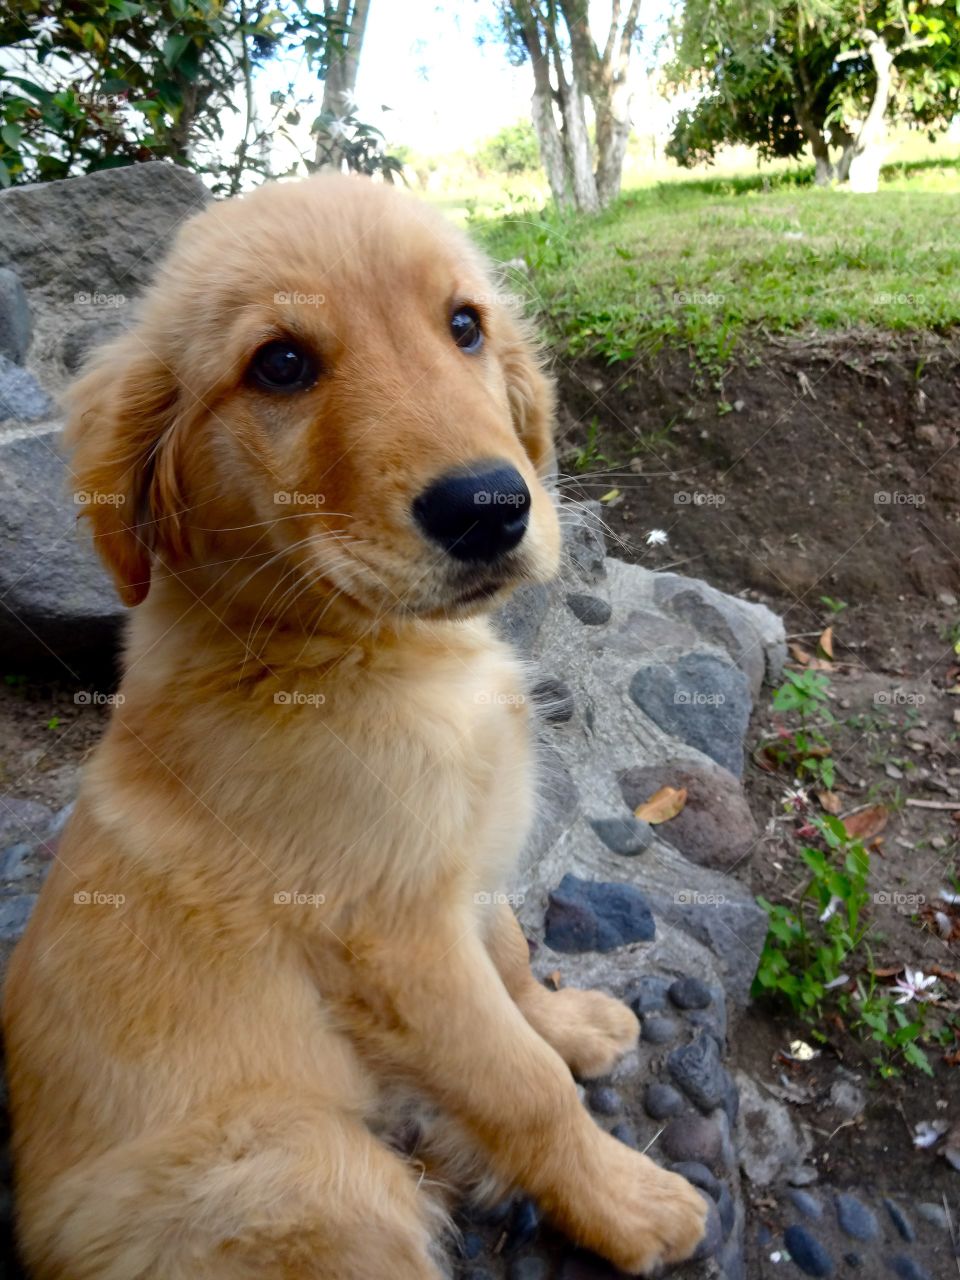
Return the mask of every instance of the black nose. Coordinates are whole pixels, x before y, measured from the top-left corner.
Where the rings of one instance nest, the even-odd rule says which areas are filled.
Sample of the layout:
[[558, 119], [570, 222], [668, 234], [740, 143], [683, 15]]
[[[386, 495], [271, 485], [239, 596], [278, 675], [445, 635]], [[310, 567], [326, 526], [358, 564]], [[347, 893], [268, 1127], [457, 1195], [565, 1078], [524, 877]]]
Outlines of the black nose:
[[503, 464], [482, 470], [475, 467], [445, 474], [428, 487], [413, 503], [413, 514], [424, 533], [456, 559], [466, 562], [490, 562], [516, 547], [526, 532], [530, 502], [530, 493], [520, 473], [510, 465]]

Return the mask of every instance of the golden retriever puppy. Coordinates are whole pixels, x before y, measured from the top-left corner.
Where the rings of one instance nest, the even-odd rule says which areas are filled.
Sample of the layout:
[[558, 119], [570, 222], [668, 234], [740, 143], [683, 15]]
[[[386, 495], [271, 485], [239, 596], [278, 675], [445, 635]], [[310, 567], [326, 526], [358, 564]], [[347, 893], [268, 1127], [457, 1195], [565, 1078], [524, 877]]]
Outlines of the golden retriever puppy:
[[[691, 1255], [703, 1233], [706, 1209], [698, 1191], [600, 1130], [579, 1101], [573, 1075], [604, 1074], [638, 1034], [634, 1014], [604, 994], [571, 990], [550, 993], [532, 979], [524, 937], [510, 911], [490, 904], [531, 824], [534, 789], [530, 724], [519, 664], [483, 616], [519, 582], [548, 580], [558, 564], [558, 520], [542, 477], [551, 460], [551, 390], [475, 248], [417, 200], [364, 180], [324, 176], [215, 205], [185, 225], [129, 333], [104, 348], [72, 392], [68, 445], [97, 545], [132, 613], [121, 692], [109, 729], [89, 765], [54, 868], [9, 971], [4, 1004], [22, 1251], [37, 1280], [422, 1280], [442, 1276], [443, 1199], [434, 1189], [467, 1163], [492, 1189], [523, 1188], [567, 1234], [634, 1274]], [[414, 1161], [390, 1137], [390, 1107], [401, 1096], [433, 1117]]]

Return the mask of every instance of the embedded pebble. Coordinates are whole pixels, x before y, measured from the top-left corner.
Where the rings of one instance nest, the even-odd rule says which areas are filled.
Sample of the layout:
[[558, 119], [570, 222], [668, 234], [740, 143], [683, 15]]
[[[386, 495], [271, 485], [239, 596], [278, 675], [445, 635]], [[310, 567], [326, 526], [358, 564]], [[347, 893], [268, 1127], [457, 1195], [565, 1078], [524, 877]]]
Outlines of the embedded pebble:
[[483, 1237], [474, 1232], [464, 1232], [460, 1239], [459, 1248], [460, 1255], [464, 1258], [471, 1260], [477, 1258], [484, 1248], [484, 1242]]
[[694, 1185], [708, 1192], [715, 1200], [719, 1197], [721, 1184], [719, 1180], [704, 1164], [694, 1161], [681, 1161], [670, 1165], [670, 1171], [682, 1176]]
[[548, 1280], [551, 1270], [549, 1263], [541, 1257], [532, 1256], [513, 1260], [508, 1269], [508, 1280]]
[[831, 1257], [817, 1239], [801, 1226], [794, 1225], [787, 1228], [784, 1234], [784, 1242], [793, 1262], [804, 1274], [815, 1277], [828, 1277], [834, 1275], [834, 1267]]
[[591, 819], [590, 824], [596, 835], [611, 851], [624, 856], [635, 856], [648, 848], [654, 838], [650, 825], [632, 816], [597, 819]]
[[708, 1035], [701, 1035], [692, 1043], [674, 1050], [668, 1057], [668, 1066], [673, 1079], [694, 1103], [703, 1110], [710, 1111], [722, 1104], [727, 1088], [728, 1076], [722, 1066], [716, 1041]]
[[653, 940], [655, 936], [655, 923], [647, 898], [632, 884], [585, 880], [568, 873], [563, 878], [559, 886], [550, 892], [545, 924], [545, 940], [548, 947], [559, 952], [610, 951], [631, 942]]
[[919, 1265], [912, 1259], [905, 1255], [897, 1255], [888, 1259], [887, 1265], [890, 1271], [901, 1280], [932, 1280], [928, 1271]]
[[534, 1239], [539, 1229], [540, 1219], [538, 1211], [532, 1200], [528, 1198], [522, 1198], [516, 1205], [508, 1232], [505, 1246], [507, 1250], [512, 1251], [520, 1248]]
[[679, 1092], [671, 1086], [660, 1082], [652, 1082], [646, 1089], [644, 1100], [644, 1108], [653, 1119], [660, 1120], [666, 1119], [677, 1115], [684, 1109], [685, 1103]]
[[608, 622], [612, 613], [610, 604], [598, 597], [582, 593], [571, 593], [566, 596], [566, 604], [582, 624], [588, 625], [602, 625]]
[[611, 1129], [611, 1134], [621, 1142], [635, 1150], [639, 1149], [636, 1134], [632, 1126], [626, 1122], [620, 1122]]
[[620, 1114], [623, 1109], [623, 1098], [618, 1091], [608, 1086], [600, 1086], [592, 1089], [588, 1095], [589, 1104], [592, 1110], [601, 1115], [610, 1116]]
[[701, 1116], [690, 1114], [670, 1121], [661, 1138], [662, 1149], [672, 1161], [698, 1161], [703, 1164], [712, 1165], [720, 1154], [722, 1143], [720, 1131], [714, 1122]]
[[899, 1206], [889, 1198], [884, 1198], [883, 1203], [891, 1220], [902, 1238], [910, 1244], [916, 1240], [916, 1232], [910, 1220]]
[[787, 1197], [798, 1211], [810, 1220], [819, 1220], [823, 1214], [823, 1207], [816, 1198], [808, 1193], [797, 1189], [792, 1189], [787, 1192]]
[[651, 976], [647, 976], [640, 979], [635, 988], [629, 992], [627, 1002], [636, 1014], [643, 1016], [652, 1012], [661, 1011], [667, 1007], [668, 991], [671, 984], [668, 979]]
[[668, 993], [670, 999], [675, 1006], [682, 1010], [701, 1010], [707, 1008], [712, 1002], [712, 995], [707, 985], [695, 977], [689, 976], [677, 980], [670, 987]]
[[720, 1218], [724, 1239], [729, 1235], [735, 1223], [736, 1211], [732, 1196], [727, 1186], [721, 1183], [717, 1205], [718, 1213]]
[[648, 1043], [659, 1045], [668, 1043], [675, 1039], [679, 1031], [679, 1024], [672, 1018], [653, 1015], [653, 1016], [644, 1017], [641, 1030], [641, 1039]]
[[917, 1214], [927, 1222], [944, 1230], [949, 1230], [949, 1221], [947, 1215], [942, 1206], [932, 1202], [918, 1202], [915, 1207]]
[[855, 1239], [865, 1242], [877, 1239], [881, 1232], [875, 1214], [850, 1193], [841, 1193], [836, 1196], [835, 1202], [838, 1222], [842, 1230]]

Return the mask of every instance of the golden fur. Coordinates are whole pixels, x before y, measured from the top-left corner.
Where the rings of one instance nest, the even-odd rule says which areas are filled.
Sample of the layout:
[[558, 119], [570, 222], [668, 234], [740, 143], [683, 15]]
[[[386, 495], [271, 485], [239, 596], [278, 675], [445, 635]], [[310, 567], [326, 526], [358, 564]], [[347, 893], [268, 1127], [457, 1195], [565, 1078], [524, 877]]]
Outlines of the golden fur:
[[[569, 1235], [635, 1274], [690, 1255], [704, 1231], [704, 1200], [687, 1183], [600, 1131], [579, 1101], [573, 1077], [603, 1074], [638, 1035], [633, 1013], [602, 993], [545, 990], [532, 979], [523, 933], [496, 897], [532, 819], [532, 753], [522, 671], [482, 614], [520, 580], [546, 580], [556, 571], [559, 537], [554, 505], [541, 480], [551, 461], [552, 394], [518, 322], [499, 301], [485, 264], [465, 238], [412, 198], [366, 181], [327, 176], [215, 205], [185, 225], [129, 333], [107, 346], [72, 391], [68, 445], [97, 545], [132, 615], [119, 705], [87, 771], [55, 865], [9, 971], [4, 1008], [22, 1252], [36, 1280], [425, 1280], [441, 1276], [442, 1185], [468, 1165], [491, 1186], [524, 1188]], [[480, 603], [464, 604], [464, 568], [425, 541], [410, 516], [411, 502], [441, 472], [493, 457], [517, 467], [533, 494], [529, 528], [503, 580]], [[259, 346], [289, 334], [321, 358], [316, 386], [279, 396], [252, 386], [245, 370]], [[431, 1113], [414, 1160], [386, 1140], [390, 1100], [401, 1094]], [[474, 304], [487, 336], [482, 352], [468, 356], [450, 339], [450, 307]]]

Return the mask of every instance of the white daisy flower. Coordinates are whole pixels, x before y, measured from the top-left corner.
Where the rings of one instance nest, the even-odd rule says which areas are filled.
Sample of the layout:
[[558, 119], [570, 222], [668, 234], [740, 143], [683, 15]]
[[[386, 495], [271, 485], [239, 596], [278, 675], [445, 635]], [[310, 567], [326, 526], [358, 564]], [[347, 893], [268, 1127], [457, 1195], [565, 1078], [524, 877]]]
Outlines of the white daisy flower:
[[646, 536], [646, 545], [651, 547], [667, 545], [668, 540], [668, 536], [667, 532], [661, 529], [651, 529]]

